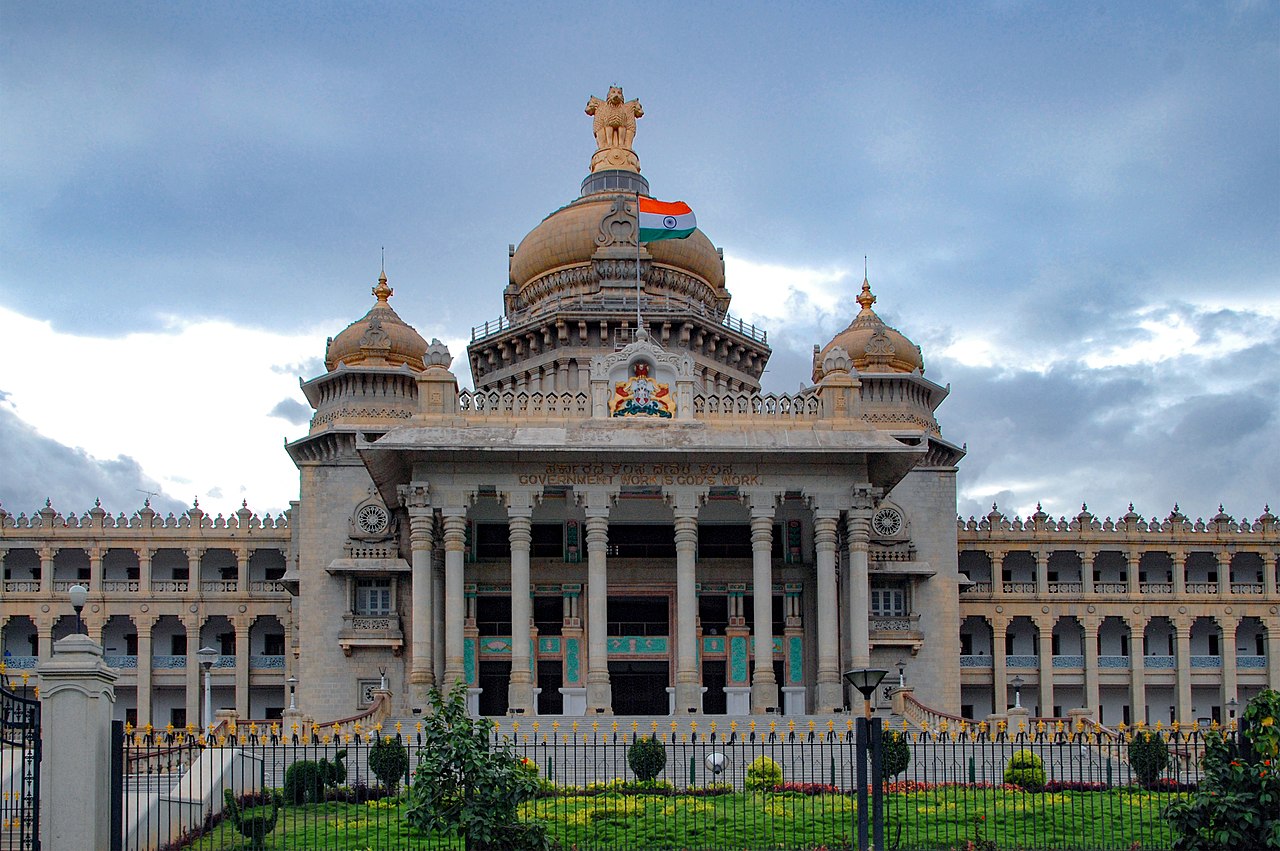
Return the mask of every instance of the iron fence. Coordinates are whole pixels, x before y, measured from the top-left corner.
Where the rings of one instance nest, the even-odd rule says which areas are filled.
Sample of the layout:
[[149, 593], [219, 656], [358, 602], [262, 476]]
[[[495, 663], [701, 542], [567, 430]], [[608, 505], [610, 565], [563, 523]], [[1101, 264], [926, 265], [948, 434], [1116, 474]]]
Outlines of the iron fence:
[[28, 689], [25, 672], [20, 687], [16, 680], [6, 683], [6, 673], [0, 668], [0, 848], [4, 851], [37, 851], [40, 847], [40, 815], [41, 709], [36, 688]]
[[[1129, 760], [1129, 734], [1110, 736], [1098, 731], [1045, 729], [1008, 736], [1004, 732], [886, 729], [878, 764], [887, 768], [881, 785], [873, 769], [860, 776], [853, 728], [706, 727], [683, 732], [633, 724], [516, 724], [491, 740], [540, 777], [538, 794], [521, 805], [521, 819], [542, 822], [555, 846], [564, 849], [795, 849], [832, 851], [858, 847], [858, 817], [867, 818], [886, 849], [937, 849], [984, 847], [1039, 849], [1159, 849], [1172, 847], [1173, 836], [1160, 815], [1164, 806], [1195, 787], [1202, 744], [1200, 733], [1158, 731], [1167, 739], [1168, 765], [1154, 778], [1140, 778]], [[317, 737], [257, 724], [202, 737], [193, 731], [128, 730], [122, 748], [123, 848], [254, 848], [228, 809], [225, 790], [231, 790], [242, 826], [260, 816], [274, 825], [259, 847], [285, 849], [439, 849], [468, 847], [463, 837], [416, 833], [406, 821], [421, 726], [362, 727], [356, 724]], [[408, 769], [392, 783], [371, 771], [370, 751], [380, 737], [401, 744], [406, 750]], [[666, 762], [653, 781], [640, 782], [628, 762], [629, 751], [641, 736], [659, 739]], [[1013, 782], [1007, 782], [1011, 763], [1039, 768]], [[320, 778], [300, 787], [298, 774]]]

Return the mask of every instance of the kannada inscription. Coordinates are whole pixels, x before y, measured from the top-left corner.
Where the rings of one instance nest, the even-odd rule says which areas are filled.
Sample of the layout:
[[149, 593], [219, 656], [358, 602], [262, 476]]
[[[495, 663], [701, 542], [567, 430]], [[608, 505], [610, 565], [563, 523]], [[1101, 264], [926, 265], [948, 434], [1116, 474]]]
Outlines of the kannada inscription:
[[761, 474], [735, 471], [733, 465], [688, 463], [584, 463], [580, 464], [547, 464], [541, 471], [518, 474], [519, 483], [523, 485], [635, 486], [639, 485], [672, 486], [686, 485], [701, 486], [760, 486], [764, 484]]

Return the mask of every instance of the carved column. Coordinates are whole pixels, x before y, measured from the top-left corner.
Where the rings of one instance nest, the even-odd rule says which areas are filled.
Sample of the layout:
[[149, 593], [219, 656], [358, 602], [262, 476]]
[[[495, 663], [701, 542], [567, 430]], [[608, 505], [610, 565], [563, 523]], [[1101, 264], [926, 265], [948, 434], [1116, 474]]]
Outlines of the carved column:
[[235, 634], [235, 708], [239, 718], [251, 718], [250, 683], [250, 665], [251, 655], [250, 630], [253, 619], [249, 614], [235, 619], [233, 623]]
[[588, 629], [587, 714], [612, 714], [612, 698], [607, 655], [607, 616], [608, 598], [607, 557], [609, 504], [607, 495], [590, 491], [586, 495], [586, 540], [588, 555]]
[[35, 618], [37, 637], [37, 656], [41, 663], [47, 662], [52, 656], [52, 636], [53, 626], [57, 618], [53, 614]]
[[1231, 593], [1231, 554], [1225, 551], [1219, 551], [1214, 553], [1215, 558], [1218, 568], [1218, 583], [1217, 594], [1224, 595]]
[[870, 513], [868, 509], [854, 508], [849, 511], [847, 523], [848, 558], [848, 598], [851, 650], [851, 668], [867, 668], [870, 663], [869, 632], [869, 597], [868, 554], [870, 523]]
[[1145, 631], [1147, 618], [1140, 615], [1130, 615], [1127, 619], [1130, 630], [1130, 700], [1131, 708], [1130, 719], [1132, 724], [1146, 721], [1145, 678]]
[[1054, 715], [1053, 648], [1053, 632], [1055, 621], [1053, 615], [1042, 615], [1039, 624], [1039, 666], [1040, 716], [1045, 717]]
[[530, 583], [531, 517], [534, 494], [526, 490], [508, 493], [508, 510], [510, 554], [512, 657], [508, 693], [508, 711], [514, 714], [534, 715], [534, 701], [530, 629], [532, 612]]
[[250, 591], [249, 563], [251, 552], [247, 547], [241, 547], [236, 552], [237, 564], [236, 591], [241, 594], [246, 594]]
[[466, 604], [464, 597], [464, 555], [466, 524], [466, 507], [451, 505], [442, 510], [444, 533], [445, 567], [445, 651], [443, 687], [449, 692], [456, 687], [467, 688], [467, 681], [464, 659], [464, 616]]
[[199, 658], [196, 652], [201, 648], [200, 637], [202, 617], [197, 613], [182, 615], [181, 620], [186, 631], [186, 663], [185, 676], [186, 696], [185, 705], [188, 724], [193, 725], [199, 730], [206, 729], [206, 722], [201, 716], [203, 690], [202, 673], [199, 666]]
[[55, 548], [51, 546], [44, 546], [39, 549], [40, 563], [40, 590], [42, 594], [48, 595], [52, 593], [53, 585]]
[[146, 597], [150, 597], [152, 590], [152, 557], [154, 553], [154, 549], [146, 545], [135, 550], [138, 558], [139, 568], [139, 592]]
[[1267, 640], [1266, 639], [1268, 674], [1268, 684], [1270, 689], [1280, 691], [1280, 617], [1272, 617], [1265, 620]]
[[1187, 556], [1184, 551], [1178, 550], [1170, 553], [1173, 584], [1173, 589], [1175, 598], [1181, 598], [1186, 592], [1186, 568]]
[[1277, 570], [1280, 565], [1280, 555], [1274, 553], [1263, 553], [1262, 556], [1264, 566], [1263, 571], [1264, 594], [1269, 597], [1275, 596], [1278, 592], [1277, 587], [1278, 583]]
[[1050, 553], [1043, 549], [1035, 551], [1036, 571], [1036, 578], [1037, 594], [1042, 597], [1049, 593], [1048, 566]]
[[683, 489], [672, 493], [676, 558], [676, 594], [677, 598], [675, 704], [676, 712], [680, 714], [701, 712], [702, 704], [701, 680], [698, 668], [697, 623], [698, 610], [695, 579], [698, 535], [698, 511], [702, 493]]
[[1177, 696], [1178, 720], [1183, 724], [1191, 724], [1195, 722], [1192, 698], [1191, 639], [1191, 620], [1186, 617], [1178, 617], [1173, 620], [1176, 632]]
[[434, 517], [428, 485], [424, 482], [413, 482], [399, 488], [399, 496], [409, 515], [411, 562], [411, 638], [410, 643], [409, 702], [418, 708], [426, 705], [429, 688], [434, 685], [433, 618], [433, 589], [432, 563], [434, 531]]
[[88, 548], [88, 554], [90, 562], [90, 570], [89, 591], [93, 593], [101, 593], [102, 589], [102, 582], [103, 562], [104, 550], [100, 547], [94, 546]]
[[992, 628], [993, 695], [993, 713], [1002, 715], [1007, 712], [1008, 706], [1007, 673], [1006, 662], [1006, 636], [1009, 619], [1001, 615], [992, 615], [990, 619]]
[[1222, 678], [1220, 702], [1223, 708], [1222, 722], [1226, 723], [1227, 719], [1225, 709], [1227, 703], [1237, 697], [1238, 691], [1236, 634], [1241, 618], [1235, 615], [1219, 614], [1214, 616], [1220, 625], [1221, 632], [1220, 651], [1222, 655]]
[[830, 713], [843, 706], [844, 700], [839, 667], [838, 624], [838, 593], [836, 579], [836, 559], [839, 512], [836, 508], [820, 508], [814, 512], [817, 585], [817, 687], [814, 710], [820, 714]]
[[138, 637], [137, 650], [136, 695], [137, 726], [142, 727], [152, 722], [151, 708], [152, 704], [152, 629], [158, 616], [149, 613], [136, 613], [133, 618]]
[[201, 592], [203, 588], [203, 581], [201, 561], [205, 548], [201, 547], [191, 547], [184, 550], [187, 557], [187, 592], [193, 596]]
[[1082, 621], [1084, 635], [1083, 639], [1085, 691], [1086, 706], [1091, 709], [1096, 720], [1100, 717], [1100, 693], [1098, 659], [1098, 638], [1100, 626], [1100, 621], [1097, 617], [1083, 616]]
[[1092, 595], [1094, 591], [1095, 562], [1097, 557], [1097, 552], [1092, 550], [1084, 550], [1078, 552], [1081, 565], [1082, 590], [1085, 595]]
[[753, 564], [753, 595], [754, 605], [753, 646], [755, 657], [752, 679], [751, 704], [752, 714], [778, 712], [779, 694], [773, 664], [772, 611], [772, 533], [775, 493], [751, 493], [751, 533]]
[[1007, 552], [999, 550], [990, 550], [989, 555], [991, 564], [992, 578], [992, 595], [1001, 596], [1004, 594], [1003, 562]]

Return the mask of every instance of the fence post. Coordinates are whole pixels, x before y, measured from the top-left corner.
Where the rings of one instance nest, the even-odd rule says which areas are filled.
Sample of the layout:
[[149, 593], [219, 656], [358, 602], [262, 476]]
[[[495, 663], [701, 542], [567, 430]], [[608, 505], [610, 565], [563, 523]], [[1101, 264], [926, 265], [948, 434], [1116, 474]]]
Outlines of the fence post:
[[864, 717], [857, 717], [855, 729], [855, 762], [856, 766], [855, 779], [856, 784], [857, 832], [857, 851], [868, 851], [868, 806], [867, 793], [868, 719]]
[[53, 643], [51, 658], [39, 668], [40, 691], [42, 702], [42, 755], [41, 846], [50, 849], [104, 849], [113, 847], [110, 839], [111, 787], [111, 736], [116, 672], [103, 663], [103, 648], [86, 635], [73, 635]]
[[883, 722], [881, 718], [876, 717], [871, 720], [870, 741], [872, 795], [872, 825], [873, 847], [876, 851], [884, 851], [885, 814], [884, 809], [882, 764], [883, 758]]
[[125, 772], [124, 751], [124, 721], [114, 720], [111, 723], [110, 794], [110, 851], [122, 851], [124, 838], [124, 776]]

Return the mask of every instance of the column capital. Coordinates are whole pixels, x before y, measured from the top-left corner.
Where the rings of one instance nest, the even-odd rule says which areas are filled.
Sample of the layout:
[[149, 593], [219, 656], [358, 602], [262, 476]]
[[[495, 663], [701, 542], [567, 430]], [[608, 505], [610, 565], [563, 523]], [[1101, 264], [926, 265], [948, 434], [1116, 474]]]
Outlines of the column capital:
[[675, 517], [689, 516], [696, 517], [700, 508], [705, 504], [709, 493], [709, 487], [682, 486], [665, 489], [663, 495], [665, 501], [671, 508]]
[[521, 488], [501, 491], [499, 495], [507, 510], [508, 517], [513, 520], [517, 518], [529, 518], [535, 505], [541, 501], [542, 495], [542, 489]]
[[397, 486], [397, 492], [401, 505], [406, 508], [411, 517], [429, 514], [432, 510], [429, 484], [425, 481], [413, 481], [406, 485]]
[[849, 507], [851, 500], [848, 493], [832, 492], [813, 492], [804, 494], [805, 500], [816, 516], [820, 514], [833, 514], [838, 517], [839, 513]]
[[620, 489], [592, 487], [591, 488], [575, 489], [574, 494], [575, 501], [584, 508], [587, 518], [598, 517], [608, 518], [611, 507], [619, 495]]
[[758, 518], [772, 518], [775, 513], [778, 500], [782, 495], [782, 491], [763, 489], [744, 489], [739, 492], [740, 498], [749, 508], [753, 521]]
[[38, 552], [42, 561], [48, 560], [52, 560], [55, 556], [59, 548], [46, 544], [40, 546]]

